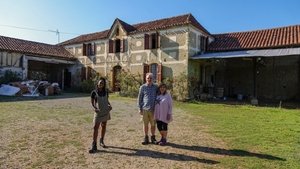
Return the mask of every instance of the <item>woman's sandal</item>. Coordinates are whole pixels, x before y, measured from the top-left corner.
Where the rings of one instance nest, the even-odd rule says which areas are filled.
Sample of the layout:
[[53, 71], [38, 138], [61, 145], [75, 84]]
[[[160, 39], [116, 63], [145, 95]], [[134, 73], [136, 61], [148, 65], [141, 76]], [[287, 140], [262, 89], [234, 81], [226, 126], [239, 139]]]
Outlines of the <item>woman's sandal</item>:
[[103, 139], [101, 137], [100, 142], [100, 144], [99, 145], [104, 148], [108, 148], [107, 147], [104, 143]]

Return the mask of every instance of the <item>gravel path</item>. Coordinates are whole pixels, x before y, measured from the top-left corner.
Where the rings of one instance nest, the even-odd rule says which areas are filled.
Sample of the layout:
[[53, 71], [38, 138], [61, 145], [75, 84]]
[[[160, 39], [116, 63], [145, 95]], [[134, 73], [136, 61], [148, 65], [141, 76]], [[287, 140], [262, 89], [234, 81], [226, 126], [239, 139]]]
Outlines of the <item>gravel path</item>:
[[[192, 116], [178, 109], [174, 108], [174, 121], [169, 124], [169, 132], [168, 141], [170, 142], [168, 146], [148, 145], [142, 145], [143, 135], [142, 123], [140, 119], [140, 115], [137, 111], [135, 100], [126, 101], [118, 100], [111, 100], [112, 104], [114, 108], [112, 112], [112, 119], [108, 124], [108, 129], [106, 139], [106, 144], [110, 147], [106, 149], [100, 149], [99, 153], [93, 155], [85, 154], [88, 162], [88, 166], [96, 168], [102, 167], [105, 168], [126, 168], [130, 169], [137, 168], [194, 168], [217, 167], [219, 157], [214, 154], [205, 153], [205, 149], [209, 148], [209, 147], [222, 144], [221, 141], [216, 141], [216, 139], [205, 133], [205, 126], [202, 126], [197, 120], [198, 117]], [[85, 145], [89, 146], [90, 142], [88, 138]], [[159, 138], [158, 130], [156, 132], [157, 138]]]

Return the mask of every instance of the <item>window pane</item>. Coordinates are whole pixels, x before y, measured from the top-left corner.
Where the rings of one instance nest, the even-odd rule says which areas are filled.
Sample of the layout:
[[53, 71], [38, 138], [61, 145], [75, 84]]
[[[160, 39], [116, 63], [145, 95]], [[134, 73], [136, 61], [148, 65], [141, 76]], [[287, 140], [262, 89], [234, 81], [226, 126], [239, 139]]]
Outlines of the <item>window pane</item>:
[[151, 64], [150, 71], [153, 75], [153, 82], [155, 82], [156, 84], [157, 80], [157, 64]]
[[115, 50], [116, 48], [116, 53], [119, 53], [120, 51], [121, 44], [120, 39], [117, 39], [116, 41], [116, 45]]

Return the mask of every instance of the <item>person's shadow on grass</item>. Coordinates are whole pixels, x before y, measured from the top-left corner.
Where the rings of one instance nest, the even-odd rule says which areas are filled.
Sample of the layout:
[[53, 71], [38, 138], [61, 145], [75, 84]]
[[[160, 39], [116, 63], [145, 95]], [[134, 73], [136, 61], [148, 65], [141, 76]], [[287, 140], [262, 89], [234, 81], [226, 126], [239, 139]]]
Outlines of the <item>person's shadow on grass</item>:
[[166, 145], [175, 148], [183, 149], [187, 150], [196, 151], [207, 153], [222, 155], [235, 156], [239, 156], [244, 157], [246, 156], [251, 157], [255, 157], [263, 159], [274, 160], [286, 161], [286, 159], [266, 154], [255, 153], [243, 150], [234, 149], [230, 150], [220, 148], [216, 148], [200, 146], [196, 146], [182, 145], [174, 143], [169, 143]]
[[[202, 159], [195, 157], [182, 154], [172, 153], [167, 153], [149, 150], [142, 149], [138, 149], [122, 147], [112, 146], [108, 146], [108, 149], [97, 150], [97, 153], [107, 153], [124, 155], [129, 156], [137, 156], [148, 157], [152, 158], [163, 159], [179, 161], [195, 161], [207, 164], [218, 164], [219, 162], [217, 161], [205, 159]], [[108, 150], [110, 149], [115, 149], [120, 151], [114, 151]]]

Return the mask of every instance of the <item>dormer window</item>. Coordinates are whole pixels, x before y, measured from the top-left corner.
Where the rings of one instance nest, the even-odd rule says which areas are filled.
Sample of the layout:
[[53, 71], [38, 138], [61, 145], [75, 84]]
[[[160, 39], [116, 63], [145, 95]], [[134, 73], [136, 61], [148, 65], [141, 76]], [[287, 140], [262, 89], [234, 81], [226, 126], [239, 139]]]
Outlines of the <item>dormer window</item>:
[[145, 38], [144, 38], [145, 40], [145, 44], [144, 42], [145, 46], [145, 49], [155, 49], [159, 48], [159, 34], [157, 33], [153, 33], [151, 34], [145, 34]]

